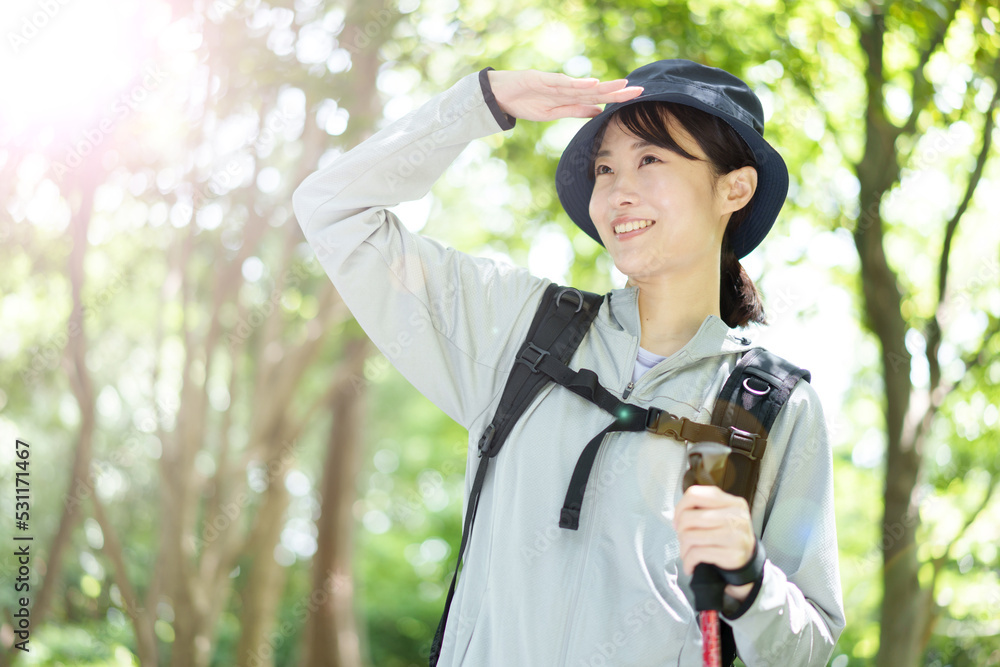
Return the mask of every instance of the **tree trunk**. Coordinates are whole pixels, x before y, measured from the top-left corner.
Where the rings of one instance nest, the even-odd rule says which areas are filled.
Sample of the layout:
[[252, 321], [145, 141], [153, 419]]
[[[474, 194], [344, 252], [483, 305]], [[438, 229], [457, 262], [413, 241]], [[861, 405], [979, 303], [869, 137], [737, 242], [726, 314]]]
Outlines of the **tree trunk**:
[[912, 440], [903, 441], [903, 428], [911, 394], [910, 359], [905, 346], [906, 323], [901, 313], [901, 296], [895, 273], [889, 265], [885, 252], [880, 205], [886, 193], [898, 182], [899, 169], [894, 146], [898, 131], [885, 117], [883, 95], [883, 45], [884, 17], [873, 8], [872, 20], [861, 28], [861, 45], [868, 57], [865, 153], [856, 169], [860, 184], [860, 214], [854, 235], [860, 261], [866, 323], [879, 339], [886, 401], [885, 410], [887, 445], [882, 536], [884, 594], [881, 607], [880, 648], [877, 660], [878, 667], [913, 667], [920, 657], [920, 633], [914, 630], [922, 627], [922, 597], [917, 574], [919, 566], [916, 549], [916, 532], [920, 517], [913, 499], [920, 467], [920, 457]]
[[158, 665], [158, 650], [154, 628], [156, 617], [156, 609], [140, 608], [137, 595], [127, 575], [125, 556], [117, 532], [104, 511], [103, 505], [95, 494], [91, 498], [95, 517], [102, 530], [104, 542], [103, 550], [114, 565], [113, 577], [125, 602], [125, 610], [133, 624], [139, 661], [143, 665]]
[[276, 649], [289, 638], [280, 633], [271, 634], [285, 577], [285, 570], [274, 560], [274, 550], [278, 543], [284, 523], [284, 516], [289, 504], [289, 493], [284, 482], [291, 463], [289, 451], [276, 447], [279, 456], [272, 456], [266, 463], [268, 470], [268, 485], [255, 519], [255, 524], [246, 548], [249, 561], [242, 594], [241, 634], [237, 650], [237, 667], [267, 667], [274, 664], [273, 660]]
[[[321, 519], [318, 525], [317, 552], [314, 556], [311, 595], [306, 622], [305, 641], [301, 662], [304, 667], [354, 667], [362, 664], [361, 655], [367, 655], [364, 629], [359, 630], [354, 611], [352, 557], [354, 518], [351, 510], [356, 496], [356, 474], [362, 451], [362, 429], [365, 392], [363, 365], [368, 353], [368, 338], [351, 340], [345, 346], [341, 377], [331, 399], [333, 418], [328, 444], [321, 491]], [[379, 47], [388, 40], [400, 16], [385, 0], [354, 3], [347, 15], [342, 40], [352, 54], [352, 77], [341, 103], [352, 109], [352, 122], [344, 139], [354, 145], [369, 136], [382, 112], [379, 94], [374, 84], [380, 67]], [[375, 18], [381, 29], [375, 35], [365, 34], [362, 46], [362, 29]]]
[[352, 509], [356, 494], [356, 477], [362, 449], [362, 427], [364, 419], [366, 390], [363, 380], [363, 367], [368, 348], [367, 338], [351, 340], [345, 347], [344, 359], [338, 384], [331, 401], [332, 421], [321, 489], [321, 515], [318, 525], [318, 546], [313, 562], [313, 583], [309, 600], [302, 665], [306, 667], [361, 667], [361, 647], [354, 613], [352, 564], [354, 519]]
[[205, 373], [210, 372], [204, 348], [195, 337], [189, 311], [196, 308], [188, 265], [194, 249], [196, 225], [188, 225], [188, 234], [181, 246], [180, 258], [175, 266], [181, 277], [182, 332], [185, 352], [176, 429], [164, 443], [161, 459], [166, 502], [161, 513], [167, 529], [167, 541], [159, 543], [163, 564], [167, 566], [166, 587], [173, 609], [173, 628], [175, 637], [171, 647], [171, 664], [177, 667], [205, 667], [210, 659], [210, 643], [204, 621], [208, 603], [198, 575], [194, 538], [195, 515], [200, 488], [194, 484], [194, 460], [205, 439], [207, 397], [204, 388], [192, 375], [195, 361], [206, 362]]
[[73, 304], [68, 324], [68, 341], [63, 361], [80, 411], [80, 426], [74, 451], [74, 458], [64, 502], [64, 508], [57, 531], [44, 560], [45, 575], [40, 589], [30, 612], [31, 628], [39, 626], [48, 612], [51, 599], [59, 585], [63, 553], [70, 543], [73, 531], [79, 521], [81, 504], [95, 492], [90, 476], [93, 436], [96, 422], [94, 389], [85, 360], [87, 347], [82, 298], [84, 278], [84, 260], [88, 243], [87, 238], [93, 207], [94, 194], [101, 171], [94, 157], [91, 164], [81, 165], [79, 183], [80, 203], [71, 221], [72, 247], [69, 257], [68, 274], [70, 278]]

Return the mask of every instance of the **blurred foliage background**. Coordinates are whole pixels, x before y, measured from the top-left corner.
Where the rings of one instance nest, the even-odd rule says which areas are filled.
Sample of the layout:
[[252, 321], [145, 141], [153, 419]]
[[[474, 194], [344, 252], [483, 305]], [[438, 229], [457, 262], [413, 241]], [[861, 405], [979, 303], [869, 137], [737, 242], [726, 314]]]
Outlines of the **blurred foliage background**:
[[[841, 571], [848, 623], [831, 665], [1000, 665], [1000, 505], [996, 499], [1000, 385], [1000, 135], [995, 128], [1000, 76], [1000, 9], [990, 0], [856, 2], [751, 0], [573, 2], [256, 0], [16, 1], [0, 9], [0, 476], [0, 663], [32, 665], [424, 665], [460, 540], [467, 434], [413, 390], [364, 337], [319, 267], [291, 212], [290, 193], [306, 175], [464, 76], [487, 66], [616, 78], [655, 58], [683, 57], [723, 68], [751, 83], [765, 105], [768, 138], [785, 157], [791, 176], [788, 201], [769, 240], [743, 262], [764, 295], [771, 325], [748, 335], [812, 371], [834, 439]], [[460, 250], [522, 265], [554, 280], [601, 292], [625, 283], [598, 246], [572, 225], [555, 196], [553, 176], [562, 149], [582, 119], [527, 123], [472, 143], [425, 199], [396, 207], [405, 224]], [[16, 437], [30, 443], [32, 565], [30, 653], [15, 650], [14, 474]]]

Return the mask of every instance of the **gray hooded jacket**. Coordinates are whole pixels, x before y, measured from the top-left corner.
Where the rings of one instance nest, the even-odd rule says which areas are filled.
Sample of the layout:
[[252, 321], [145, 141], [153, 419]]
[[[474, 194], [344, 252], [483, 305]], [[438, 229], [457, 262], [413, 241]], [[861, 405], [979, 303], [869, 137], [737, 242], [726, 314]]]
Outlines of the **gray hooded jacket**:
[[[701, 665], [701, 636], [672, 521], [687, 460], [684, 444], [646, 432], [608, 434], [589, 477], [579, 531], [562, 530], [557, 526], [567, 484], [583, 446], [613, 420], [610, 415], [573, 393], [550, 382], [527, 409], [489, 470], [447, 625], [439, 664], [568, 667], [611, 665]], [[477, 74], [471, 74], [305, 179], [292, 196], [295, 213], [309, 243], [349, 308], [379, 349], [419, 391], [469, 431], [466, 498], [478, 463], [477, 441], [494, 414], [514, 358], [549, 281], [519, 268], [468, 255], [411, 232], [386, 207], [421, 198], [470, 141], [509, 128]], [[830, 443], [821, 405], [810, 383], [799, 382], [773, 426], [752, 511], [754, 529], [768, 556], [761, 585], [754, 599], [734, 617], [722, 615], [733, 627], [739, 653], [747, 665], [826, 665], [845, 623], [839, 577]], [[637, 382], [627, 400], [642, 407], [653, 406], [707, 424], [720, 388], [746, 346], [719, 317], [709, 316], [684, 348], [662, 361]], [[613, 289], [569, 365], [595, 370], [604, 386], [621, 396], [630, 381], [641, 334], [636, 288]]]

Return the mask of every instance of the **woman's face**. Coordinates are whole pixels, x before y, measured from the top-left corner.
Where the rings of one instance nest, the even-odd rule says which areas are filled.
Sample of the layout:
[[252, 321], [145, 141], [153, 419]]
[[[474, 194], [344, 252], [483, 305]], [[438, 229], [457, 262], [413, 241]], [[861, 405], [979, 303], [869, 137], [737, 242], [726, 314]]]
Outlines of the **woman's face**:
[[610, 253], [619, 271], [633, 279], [643, 280], [676, 271], [684, 271], [708, 261], [718, 270], [722, 238], [728, 218], [722, 187], [716, 195], [711, 187], [715, 178], [703, 150], [671, 115], [667, 126], [680, 147], [700, 159], [693, 161], [660, 147], [644, 143], [622, 129], [616, 119], [608, 125], [595, 162], [595, 184], [589, 207], [591, 217], [605, 246]]

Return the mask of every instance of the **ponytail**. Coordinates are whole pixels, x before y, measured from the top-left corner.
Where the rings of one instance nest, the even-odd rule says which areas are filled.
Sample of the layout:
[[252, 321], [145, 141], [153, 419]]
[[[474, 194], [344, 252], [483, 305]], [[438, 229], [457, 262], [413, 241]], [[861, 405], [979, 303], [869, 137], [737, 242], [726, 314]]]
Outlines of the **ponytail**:
[[722, 243], [720, 293], [720, 312], [724, 321], [730, 328], [743, 327], [752, 322], [766, 324], [763, 304], [759, 292], [735, 255], [730, 242], [728, 228]]

